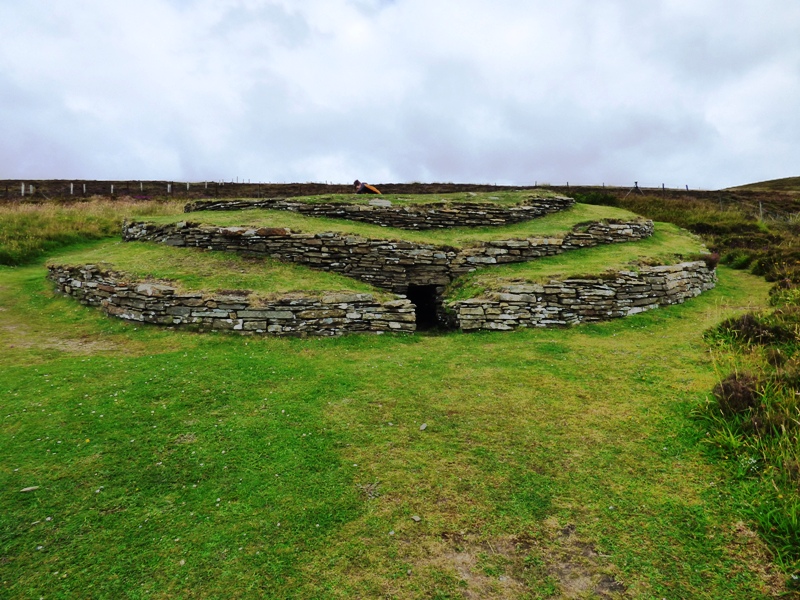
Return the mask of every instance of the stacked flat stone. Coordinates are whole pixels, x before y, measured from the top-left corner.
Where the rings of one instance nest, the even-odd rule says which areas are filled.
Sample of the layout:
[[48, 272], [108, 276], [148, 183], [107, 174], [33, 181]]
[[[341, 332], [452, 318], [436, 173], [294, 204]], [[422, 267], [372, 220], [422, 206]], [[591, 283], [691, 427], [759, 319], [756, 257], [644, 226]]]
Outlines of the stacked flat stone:
[[318, 297], [304, 297], [293, 294], [270, 301], [250, 302], [245, 295], [215, 295], [180, 292], [170, 285], [132, 281], [126, 274], [101, 269], [94, 265], [80, 266], [49, 266], [49, 275], [61, 293], [77, 298], [83, 304], [102, 307], [107, 314], [130, 321], [208, 330], [226, 330], [244, 334], [259, 334], [279, 336], [338, 336], [346, 333], [361, 332], [383, 333], [388, 331], [411, 333], [415, 332], [415, 306], [407, 299], [398, 297], [385, 302], [378, 302], [372, 294], [328, 293]]
[[401, 229], [422, 230], [441, 228], [500, 226], [522, 222], [570, 208], [576, 202], [572, 198], [557, 196], [545, 198], [531, 197], [519, 205], [505, 206], [490, 203], [464, 202], [413, 204], [404, 206], [366, 205], [361, 204], [300, 202], [279, 198], [260, 200], [222, 201], [196, 201], [186, 205], [185, 212], [206, 211], [227, 211], [257, 209], [283, 210], [300, 213], [307, 216], [345, 219]]
[[452, 324], [464, 331], [491, 330], [510, 330], [523, 327], [543, 327], [564, 326], [623, 317], [660, 307], [682, 302], [714, 287], [717, 273], [700, 260], [665, 266], [644, 267], [637, 271], [619, 271], [596, 277], [571, 278], [561, 281], [553, 280], [545, 284], [528, 283], [512, 285], [489, 293], [484, 297], [448, 303], [446, 307]]
[[571, 250], [604, 244], [634, 241], [649, 237], [653, 232], [653, 223], [647, 219], [628, 222], [597, 222], [578, 226], [564, 238], [536, 238], [494, 241], [464, 249], [392, 240], [373, 239], [330, 232], [313, 234], [297, 233], [287, 228], [227, 227], [207, 226], [189, 222], [161, 225], [143, 222], [124, 223], [122, 233], [124, 241], [152, 241], [180, 247], [192, 247], [270, 257], [285, 261], [299, 263], [318, 269], [340, 273], [397, 293], [405, 293], [410, 285], [426, 285], [445, 286], [456, 277], [485, 265], [522, 262]]

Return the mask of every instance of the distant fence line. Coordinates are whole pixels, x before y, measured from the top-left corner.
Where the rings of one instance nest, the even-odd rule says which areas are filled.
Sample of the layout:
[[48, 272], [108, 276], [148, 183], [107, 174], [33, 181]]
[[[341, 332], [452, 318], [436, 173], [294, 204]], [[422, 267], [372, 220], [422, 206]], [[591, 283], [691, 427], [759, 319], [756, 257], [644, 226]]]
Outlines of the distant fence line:
[[292, 195], [292, 191], [307, 193], [345, 193], [353, 190], [350, 186], [318, 183], [290, 184], [280, 184], [241, 182], [211, 181], [192, 182], [139, 180], [119, 181], [55, 180], [0, 180], [0, 192], [5, 201], [21, 200], [85, 198], [93, 196], [120, 197], [125, 196], [136, 198], [169, 197], [196, 198], [235, 197], [239, 196], [258, 197], [280, 190]]
[[[326, 183], [280, 183], [217, 181], [184, 182], [162, 180], [126, 180], [110, 181], [82, 180], [0, 180], [0, 189], [4, 200], [25, 199], [42, 199], [100, 196], [163, 197], [266, 197], [265, 193], [290, 196], [332, 193], [349, 193], [353, 191], [350, 185]], [[378, 184], [385, 193], [442, 193], [468, 191], [491, 191], [507, 189], [548, 189], [556, 192], [575, 193], [592, 191], [614, 193], [629, 189], [625, 187], [595, 186], [555, 185], [537, 182], [533, 185], [521, 186], [486, 184], [431, 183]], [[656, 188], [641, 188], [637, 185], [629, 191], [656, 193], [687, 193], [690, 188], [669, 188], [664, 184]]]
[[[18, 180], [0, 180], [0, 203], [57, 201], [66, 202], [101, 196], [113, 199], [124, 197], [136, 200], [161, 199], [179, 199], [188, 202], [195, 200], [237, 198], [286, 198], [300, 196], [353, 193], [352, 185], [315, 182], [297, 183], [277, 183], [222, 181], [205, 181], [195, 182], [160, 180]], [[719, 203], [720, 209], [727, 205], [737, 205], [762, 218], [769, 215], [781, 215], [795, 211], [783, 206], [771, 206], [771, 199], [785, 194], [781, 192], [767, 193], [749, 190], [694, 190], [687, 187], [671, 188], [663, 184], [659, 187], [624, 186], [613, 187], [605, 185], [585, 186], [569, 184], [557, 185], [536, 182], [532, 185], [518, 186], [489, 184], [427, 183], [377, 183], [383, 194], [435, 194], [543, 189], [568, 196], [607, 194], [619, 198], [640, 194], [667, 199], [695, 198]]]

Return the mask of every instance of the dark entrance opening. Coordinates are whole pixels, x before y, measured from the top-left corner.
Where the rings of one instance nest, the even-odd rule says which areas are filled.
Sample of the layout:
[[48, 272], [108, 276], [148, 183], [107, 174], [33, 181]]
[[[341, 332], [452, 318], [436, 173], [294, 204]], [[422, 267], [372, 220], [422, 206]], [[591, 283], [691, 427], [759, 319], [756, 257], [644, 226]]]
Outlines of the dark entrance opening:
[[410, 284], [406, 292], [408, 299], [416, 305], [416, 326], [418, 331], [430, 330], [439, 326], [437, 294], [437, 286], [433, 285], [418, 285]]

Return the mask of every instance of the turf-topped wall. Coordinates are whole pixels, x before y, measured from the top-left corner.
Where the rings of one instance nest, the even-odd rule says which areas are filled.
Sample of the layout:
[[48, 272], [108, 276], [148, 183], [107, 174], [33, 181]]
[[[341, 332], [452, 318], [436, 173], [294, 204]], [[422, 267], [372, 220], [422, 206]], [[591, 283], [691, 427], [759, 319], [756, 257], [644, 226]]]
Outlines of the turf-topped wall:
[[643, 267], [638, 272], [622, 271], [595, 277], [573, 278], [541, 284], [518, 284], [488, 293], [483, 297], [454, 302], [447, 305], [452, 325], [465, 331], [488, 330], [509, 330], [521, 327], [544, 327], [563, 326], [623, 317], [659, 307], [683, 302], [715, 286], [716, 272], [703, 261], [694, 261], [665, 266]]
[[[488, 203], [462, 203], [414, 204], [402, 206], [291, 201], [283, 198], [252, 201], [198, 201], [187, 204], [184, 212], [245, 210], [255, 208], [293, 211], [307, 216], [345, 219], [404, 229], [421, 230], [440, 228], [498, 226], [513, 224], [570, 208], [576, 202], [571, 198], [560, 196], [543, 198], [532, 197], [520, 205], [506, 206]], [[387, 201], [377, 200], [381, 205]]]
[[398, 293], [406, 293], [409, 285], [427, 285], [444, 286], [457, 276], [485, 265], [521, 262], [574, 249], [612, 243], [634, 241], [650, 236], [654, 230], [652, 221], [638, 220], [630, 222], [602, 222], [577, 226], [563, 238], [536, 238], [494, 241], [466, 249], [379, 239], [371, 239], [331, 232], [313, 234], [297, 233], [285, 228], [216, 227], [185, 222], [163, 225], [139, 222], [127, 223], [123, 226], [123, 239], [127, 241], [153, 241], [175, 246], [193, 247], [268, 256], [282, 260], [304, 264], [314, 268], [337, 272]]
[[414, 304], [403, 297], [381, 303], [370, 294], [331, 293], [316, 297], [304, 297], [289, 295], [275, 300], [250, 302], [245, 295], [212, 295], [180, 292], [172, 286], [154, 283], [132, 282], [123, 274], [103, 270], [93, 265], [79, 266], [49, 266], [49, 277], [55, 281], [60, 292], [77, 298], [84, 304], [101, 307], [109, 314], [126, 320], [181, 327], [191, 327], [201, 330], [227, 330], [247, 334], [263, 334], [281, 336], [334, 336], [355, 332], [382, 332], [391, 331], [411, 333], [416, 329]]

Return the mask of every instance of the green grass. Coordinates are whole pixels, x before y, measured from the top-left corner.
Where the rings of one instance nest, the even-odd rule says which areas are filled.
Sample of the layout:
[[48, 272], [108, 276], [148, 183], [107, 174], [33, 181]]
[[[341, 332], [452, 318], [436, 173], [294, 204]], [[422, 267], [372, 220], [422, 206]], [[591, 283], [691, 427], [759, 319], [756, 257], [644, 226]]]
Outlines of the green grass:
[[42, 265], [0, 269], [0, 567], [3, 597], [92, 598], [460, 598], [467, 592], [486, 597], [544, 598], [593, 597], [602, 581], [622, 583], [629, 598], [760, 599], [784, 590], [781, 573], [770, 566], [765, 549], [741, 522], [746, 496], [742, 483], [722, 476], [725, 458], [707, 453], [701, 440], [705, 431], [688, 417], [717, 379], [700, 332], [732, 313], [766, 304], [766, 284], [753, 276], [721, 268], [719, 287], [685, 304], [618, 321], [570, 329], [421, 336], [352, 336], [339, 339], [294, 340], [194, 334], [118, 322], [52, 293]]
[[308, 217], [295, 213], [283, 211], [261, 210], [196, 212], [177, 216], [173, 215], [153, 217], [147, 220], [162, 224], [182, 221], [197, 222], [209, 225], [228, 226], [287, 227], [299, 232], [314, 233], [333, 231], [377, 239], [405, 240], [411, 242], [462, 247], [492, 240], [533, 237], [549, 237], [564, 236], [575, 224], [606, 219], [635, 219], [637, 215], [625, 210], [611, 207], [576, 204], [572, 209], [514, 225], [499, 227], [465, 228], [419, 231], [409, 231], [344, 220]]
[[655, 223], [655, 230], [652, 236], [641, 241], [613, 244], [570, 251], [555, 256], [543, 258], [524, 263], [501, 265], [479, 270], [460, 277], [451, 284], [447, 294], [449, 299], [458, 300], [477, 296], [488, 290], [496, 290], [513, 282], [546, 282], [551, 280], [584, 275], [597, 275], [608, 271], [623, 270], [636, 270], [641, 263], [652, 264], [670, 264], [681, 261], [679, 257], [690, 257], [705, 251], [702, 240], [670, 223]]
[[372, 293], [382, 298], [388, 294], [354, 279], [333, 273], [318, 271], [302, 266], [266, 258], [244, 258], [232, 253], [207, 251], [189, 248], [176, 248], [154, 243], [126, 243], [116, 240], [95, 244], [91, 247], [57, 255], [49, 260], [49, 264], [80, 266], [88, 264], [94, 264], [109, 270], [123, 271], [135, 280], [168, 280], [180, 290], [215, 292], [223, 290], [250, 290], [254, 297], [265, 299], [296, 292], [308, 295], [318, 295], [330, 291], [350, 291], [360, 293]]
[[151, 216], [165, 214], [177, 214], [182, 212], [182, 204], [174, 202], [133, 202], [122, 200], [112, 201], [105, 199], [69, 204], [22, 204], [12, 203], [0, 206], [0, 265], [17, 265], [32, 261], [50, 251], [91, 239], [98, 239], [118, 235], [124, 218]]

